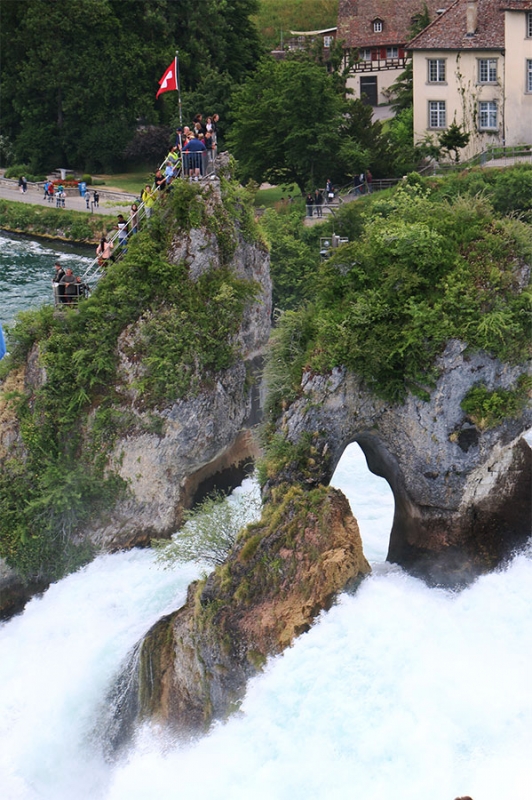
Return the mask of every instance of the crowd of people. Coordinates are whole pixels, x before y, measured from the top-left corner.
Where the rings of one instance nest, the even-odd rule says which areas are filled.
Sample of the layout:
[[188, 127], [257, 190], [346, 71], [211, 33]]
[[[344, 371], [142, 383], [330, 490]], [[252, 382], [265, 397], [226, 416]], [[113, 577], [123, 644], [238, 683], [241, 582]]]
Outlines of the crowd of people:
[[204, 119], [200, 112], [194, 118], [192, 126], [185, 125], [176, 128], [175, 144], [171, 148], [165, 159], [161, 168], [157, 170], [155, 177], [155, 186], [157, 190], [166, 190], [170, 188], [173, 181], [176, 177], [183, 177], [196, 182], [209, 171], [209, 165], [215, 160], [218, 143], [218, 132], [219, 114], [214, 114]]
[[83, 280], [80, 276], [74, 276], [73, 271], [70, 267], [63, 268], [59, 261], [54, 264], [54, 273], [52, 277], [52, 284], [54, 292], [55, 305], [74, 305], [78, 303], [80, 299], [88, 297], [90, 293], [90, 288]]
[[[219, 115], [215, 114], [204, 119], [202, 114], [196, 114], [192, 126], [176, 127], [175, 142], [171, 147], [161, 167], [155, 171], [154, 185], [146, 184], [141, 194], [146, 218], [150, 218], [158, 193], [170, 190], [175, 177], [183, 177], [196, 182], [207, 173], [208, 163], [214, 161], [217, 148]], [[122, 213], [117, 215], [116, 235], [109, 237], [103, 233], [96, 249], [96, 258], [99, 267], [104, 271], [108, 263], [116, 260], [126, 253], [129, 238], [139, 231], [140, 223], [138, 203], [133, 203], [127, 220]], [[52, 281], [56, 305], [73, 305], [89, 295], [90, 289], [80, 276], [75, 276], [70, 268], [63, 269], [57, 261]], [[52, 181], [45, 181], [43, 199], [53, 203], [53, 199], [63, 188], [60, 184], [56, 187]], [[90, 190], [86, 190], [85, 197], [87, 209], [99, 206], [99, 194], [97, 190], [92, 191], [92, 201]]]

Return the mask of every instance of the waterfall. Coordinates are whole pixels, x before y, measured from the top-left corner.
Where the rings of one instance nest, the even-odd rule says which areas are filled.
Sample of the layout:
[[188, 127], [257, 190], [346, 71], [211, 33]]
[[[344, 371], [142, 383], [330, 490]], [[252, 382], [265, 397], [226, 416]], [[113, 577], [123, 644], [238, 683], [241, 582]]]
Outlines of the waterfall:
[[380, 800], [449, 800], [467, 793], [476, 800], [528, 800], [532, 793], [530, 750], [532, 732], [532, 688], [528, 672], [532, 654], [532, 560], [529, 553], [519, 554], [506, 568], [481, 578], [461, 593], [434, 589], [383, 562], [394, 504], [383, 482], [368, 473], [356, 445], [347, 450], [333, 482], [349, 493], [375, 570], [354, 595], [345, 595], [281, 656], [270, 660], [264, 672], [251, 681], [240, 711], [205, 737], [186, 746], [173, 741], [152, 724], [141, 727], [131, 748], [112, 760], [102, 735], [109, 695], [123, 662], [155, 620], [183, 604], [187, 585], [199, 572], [193, 565], [167, 572], [156, 565], [150, 549], [104, 556], [32, 600], [21, 615], [0, 626], [0, 799], [7, 800], [246, 800], [334, 800], [347, 797]]

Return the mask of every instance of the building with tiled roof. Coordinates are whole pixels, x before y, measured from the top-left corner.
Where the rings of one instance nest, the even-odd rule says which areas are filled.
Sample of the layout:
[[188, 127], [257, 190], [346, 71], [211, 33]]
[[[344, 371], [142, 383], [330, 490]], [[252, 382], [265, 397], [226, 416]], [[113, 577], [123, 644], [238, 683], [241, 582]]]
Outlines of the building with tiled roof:
[[463, 159], [468, 158], [492, 145], [532, 144], [532, 0], [454, 0], [453, 4], [407, 45], [413, 57], [414, 107], [414, 135], [417, 142], [429, 136], [434, 139], [454, 122], [470, 134], [470, 142], [463, 152]]
[[372, 105], [377, 105], [388, 101], [388, 90], [405, 68], [407, 58], [406, 45], [411, 37], [412, 26], [423, 13], [426, 5], [431, 20], [435, 17], [437, 10], [444, 4], [448, 5], [452, 0], [339, 0], [337, 39], [343, 43], [346, 63], [354, 58], [347, 85], [352, 90], [355, 97], [363, 97]]

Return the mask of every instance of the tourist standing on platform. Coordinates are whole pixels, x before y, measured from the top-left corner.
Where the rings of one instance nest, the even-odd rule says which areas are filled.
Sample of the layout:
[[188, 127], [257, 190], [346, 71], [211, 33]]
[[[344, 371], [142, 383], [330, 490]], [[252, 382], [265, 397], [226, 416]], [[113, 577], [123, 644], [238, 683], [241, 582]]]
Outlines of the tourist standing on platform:
[[316, 210], [316, 216], [320, 218], [322, 217], [323, 194], [320, 189], [315, 189], [314, 202]]
[[141, 198], [145, 206], [146, 217], [149, 218], [152, 213], [152, 209], [155, 202], [155, 196], [154, 191], [150, 185], [146, 184], [145, 188], [142, 193]]

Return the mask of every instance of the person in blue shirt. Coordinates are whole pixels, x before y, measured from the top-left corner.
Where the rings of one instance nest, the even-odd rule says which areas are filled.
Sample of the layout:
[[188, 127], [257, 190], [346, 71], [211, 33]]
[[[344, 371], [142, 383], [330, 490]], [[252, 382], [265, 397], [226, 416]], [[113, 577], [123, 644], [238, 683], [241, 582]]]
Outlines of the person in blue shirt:
[[189, 139], [183, 149], [185, 156], [183, 160], [184, 168], [186, 168], [191, 179], [198, 181], [201, 172], [202, 160], [206, 155], [206, 148], [203, 142], [196, 135]]
[[5, 356], [6, 352], [6, 347], [5, 340], [2, 327], [0, 323], [0, 360]]

